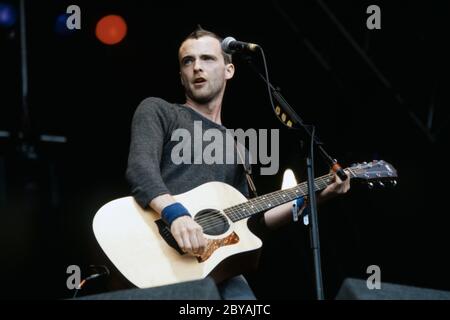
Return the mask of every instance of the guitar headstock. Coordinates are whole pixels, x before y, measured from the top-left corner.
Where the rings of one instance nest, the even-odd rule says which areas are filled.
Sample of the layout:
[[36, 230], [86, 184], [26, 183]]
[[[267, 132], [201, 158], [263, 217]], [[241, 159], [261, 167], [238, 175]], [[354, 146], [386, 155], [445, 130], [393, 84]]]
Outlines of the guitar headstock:
[[375, 183], [382, 187], [383, 187], [387, 184], [394, 186], [397, 184], [396, 178], [398, 178], [397, 172], [395, 168], [389, 163], [382, 160], [374, 160], [374, 161], [367, 163], [366, 162], [353, 165], [347, 168], [350, 172], [352, 178], [362, 180], [368, 183], [369, 187], [373, 187]]

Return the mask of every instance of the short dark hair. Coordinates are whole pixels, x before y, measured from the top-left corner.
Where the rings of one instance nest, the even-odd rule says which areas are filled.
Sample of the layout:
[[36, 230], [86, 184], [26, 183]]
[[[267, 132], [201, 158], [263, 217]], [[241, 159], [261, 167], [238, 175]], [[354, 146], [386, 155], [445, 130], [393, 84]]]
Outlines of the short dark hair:
[[[187, 36], [182, 42], [182, 43], [189, 39], [199, 39], [199, 38], [208, 36], [216, 39], [221, 43], [223, 39], [220, 36], [213, 32], [203, 29], [199, 24], [196, 29]], [[222, 50], [222, 54], [224, 58], [225, 63], [227, 64], [232, 63], [232, 56]]]

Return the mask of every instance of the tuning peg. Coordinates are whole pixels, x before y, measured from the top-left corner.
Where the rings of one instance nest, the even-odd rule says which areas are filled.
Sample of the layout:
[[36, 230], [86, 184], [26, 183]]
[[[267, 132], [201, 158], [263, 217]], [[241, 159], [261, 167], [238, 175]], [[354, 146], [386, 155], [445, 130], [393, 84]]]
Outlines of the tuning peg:
[[384, 183], [380, 181], [378, 182], [381, 187], [385, 187]]
[[369, 182], [368, 185], [369, 189], [372, 189], [374, 186], [375, 185], [371, 182]]

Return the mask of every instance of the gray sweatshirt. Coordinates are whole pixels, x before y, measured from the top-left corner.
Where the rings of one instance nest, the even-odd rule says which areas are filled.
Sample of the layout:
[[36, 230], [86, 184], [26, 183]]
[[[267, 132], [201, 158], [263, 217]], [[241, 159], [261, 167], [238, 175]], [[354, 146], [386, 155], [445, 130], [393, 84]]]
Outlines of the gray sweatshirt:
[[[168, 193], [174, 195], [186, 192], [202, 184], [212, 181], [219, 181], [232, 185], [247, 197], [249, 196], [243, 164], [236, 161], [229, 165], [225, 158], [222, 164], [206, 164], [201, 158], [202, 154], [194, 149], [194, 122], [201, 124], [202, 134], [207, 130], [213, 128], [220, 130], [225, 140], [226, 127], [213, 122], [187, 106], [169, 103], [163, 99], [151, 97], [142, 101], [135, 112], [132, 122], [131, 141], [126, 176], [131, 188], [132, 194], [141, 207], [146, 208], [151, 200], [160, 195]], [[183, 161], [187, 163], [174, 164], [172, 150], [177, 144], [179, 150], [181, 140], [172, 141], [172, 135], [175, 130], [181, 128], [186, 129], [192, 138], [190, 146], [190, 161]], [[203, 150], [211, 141], [202, 141]], [[239, 156], [234, 147], [235, 160]]]

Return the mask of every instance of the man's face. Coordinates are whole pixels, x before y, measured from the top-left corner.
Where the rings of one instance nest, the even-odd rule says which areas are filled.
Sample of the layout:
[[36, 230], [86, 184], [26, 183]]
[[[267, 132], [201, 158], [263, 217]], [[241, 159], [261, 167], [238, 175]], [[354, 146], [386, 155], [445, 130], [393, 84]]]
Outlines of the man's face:
[[179, 50], [180, 75], [182, 84], [188, 97], [194, 101], [200, 103], [207, 103], [222, 95], [225, 88], [226, 80], [230, 79], [234, 73], [234, 66], [231, 64], [225, 64], [220, 42], [212, 37], [207, 36], [197, 39], [189, 39], [183, 42]]

